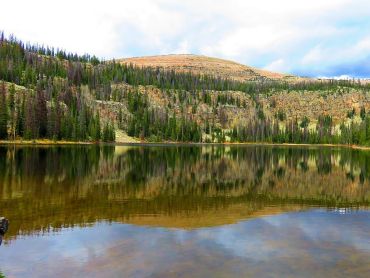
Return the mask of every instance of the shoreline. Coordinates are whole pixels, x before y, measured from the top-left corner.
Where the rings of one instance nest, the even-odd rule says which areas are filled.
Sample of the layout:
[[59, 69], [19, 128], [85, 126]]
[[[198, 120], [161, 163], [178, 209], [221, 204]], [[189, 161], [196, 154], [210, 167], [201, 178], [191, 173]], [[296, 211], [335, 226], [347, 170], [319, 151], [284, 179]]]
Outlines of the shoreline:
[[63, 141], [65, 140], [60, 141], [56, 141], [45, 139], [39, 139], [35, 140], [0, 140], [0, 145], [24, 145], [39, 146], [46, 145], [44, 146], [53, 145], [90, 145], [99, 144], [94, 142], [72, 141]]
[[370, 151], [370, 147], [364, 146], [355, 145], [337, 144], [319, 144], [297, 143], [278, 143], [256, 142], [241, 142], [211, 143], [189, 142], [144, 142], [146, 141], [138, 142], [87, 142], [77, 141], [79, 142], [71, 141], [55, 141], [44, 139], [38, 140], [17, 140], [13, 141], [7, 140], [0, 140], [0, 145], [39, 146], [45, 146], [78, 145], [104, 145], [127, 146], [191, 146], [266, 146], [307, 147], [334, 147], [356, 149], [361, 150]]
[[233, 143], [229, 142], [223, 143], [210, 143], [188, 142], [145, 142], [131, 143], [117, 142], [115, 143], [106, 143], [104, 144], [120, 145], [125, 146], [129, 145], [136, 146], [172, 146], [176, 145], [185, 146], [269, 146], [292, 147], [329, 147], [346, 148], [370, 151], [370, 147], [364, 146], [355, 145], [337, 144], [315, 144], [301, 143], [303, 144], [297, 143], [277, 143], [255, 142], [239, 142]]

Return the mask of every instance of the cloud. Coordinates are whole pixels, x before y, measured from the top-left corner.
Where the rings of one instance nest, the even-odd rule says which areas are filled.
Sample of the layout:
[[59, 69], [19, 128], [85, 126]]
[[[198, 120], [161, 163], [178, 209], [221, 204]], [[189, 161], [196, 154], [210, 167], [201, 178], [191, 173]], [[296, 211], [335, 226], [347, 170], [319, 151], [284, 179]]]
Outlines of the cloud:
[[285, 70], [286, 70], [287, 66], [285, 63], [286, 62], [282, 59], [279, 59], [274, 61], [265, 67], [265, 69], [272, 71], [281, 72]]
[[271, 0], [250, 1], [238, 0], [205, 0], [201, 1], [145, 0], [127, 1], [109, 0], [101, 1], [93, 0], [88, 2], [68, 0], [51, 5], [50, 1], [42, 0], [27, 1], [13, 0], [2, 3], [2, 10], [10, 12], [1, 13], [0, 26], [7, 34], [12, 33], [23, 40], [51, 45], [80, 53], [90, 53], [106, 58], [176, 53], [190, 53], [207, 55], [230, 59], [253, 66], [311, 76], [348, 74], [347, 68], [351, 68], [351, 74], [358, 75], [354, 70], [360, 70], [362, 75], [368, 73], [362, 69], [357, 67], [365, 63], [370, 54], [370, 2], [365, 0], [352, 1], [348, 0], [313, 0], [307, 2], [288, 0], [277, 1]]

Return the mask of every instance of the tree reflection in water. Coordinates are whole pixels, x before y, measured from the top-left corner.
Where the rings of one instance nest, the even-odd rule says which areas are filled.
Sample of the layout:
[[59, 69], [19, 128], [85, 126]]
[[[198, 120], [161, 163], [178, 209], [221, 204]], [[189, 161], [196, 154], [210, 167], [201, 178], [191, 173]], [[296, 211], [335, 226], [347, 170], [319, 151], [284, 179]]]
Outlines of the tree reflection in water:
[[65, 227], [90, 225], [98, 221], [114, 221], [150, 225], [188, 228], [210, 226], [236, 222], [241, 219], [290, 210], [301, 210], [310, 206], [356, 208], [370, 205], [370, 153], [358, 150], [331, 148], [273, 147], [259, 146], [205, 146], [201, 147], [187, 146], [158, 146], [154, 147], [108, 146], [21, 147], [0, 147], [0, 212], [12, 222], [8, 232], [10, 240], [18, 235], [40, 233]]

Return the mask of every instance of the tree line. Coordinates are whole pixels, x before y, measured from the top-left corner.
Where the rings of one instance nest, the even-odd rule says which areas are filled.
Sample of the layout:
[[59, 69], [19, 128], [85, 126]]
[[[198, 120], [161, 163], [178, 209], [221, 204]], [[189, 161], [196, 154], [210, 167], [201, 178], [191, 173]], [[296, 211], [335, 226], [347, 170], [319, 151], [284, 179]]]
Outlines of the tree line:
[[276, 81], [258, 77], [254, 80], [244, 82], [202, 74], [195, 74], [187, 72], [178, 72], [165, 70], [160, 68], [138, 67], [131, 64], [124, 64], [114, 61], [100, 61], [97, 57], [86, 54], [81, 56], [60, 50], [55, 50], [51, 47], [47, 47], [36, 45], [25, 44], [13, 37], [5, 38], [4, 33], [0, 33], [0, 79], [25, 86], [36, 85], [38, 79], [45, 77], [57, 77], [66, 78], [70, 84], [79, 85], [83, 84], [88, 85], [92, 89], [103, 87], [112, 83], [124, 82], [134, 86], [143, 85], [152, 85], [162, 89], [170, 89], [190, 91], [198, 90], [239, 91], [254, 95], [260, 93], [266, 93], [272, 90], [336, 90], [341, 87], [369, 90], [370, 84], [364, 84], [357, 80], [330, 80], [310, 81], [306, 80], [294, 82]]
[[281, 127], [279, 118], [272, 119], [259, 118], [250, 120], [248, 123], [236, 126], [230, 131], [225, 132], [216, 140], [224, 141], [226, 136], [229, 136], [232, 142], [259, 142], [282, 143], [294, 143], [317, 144], [350, 144], [370, 146], [370, 115], [366, 114], [359, 123], [352, 121], [348, 124], [342, 123], [337, 131], [331, 115], [320, 116], [317, 120], [315, 129], [309, 128], [310, 121], [306, 116], [298, 122], [297, 118], [285, 121], [285, 126]]
[[[196, 102], [192, 103], [194, 113], [200, 100], [208, 105], [235, 105], [239, 107], [246, 107], [246, 103], [229, 95], [226, 91], [240, 91], [250, 95], [254, 98], [260, 93], [270, 93], [277, 90], [321, 90], [330, 91], [355, 89], [369, 91], [370, 85], [354, 80], [332, 80], [289, 82], [269, 80], [262, 78], [247, 82], [243, 82], [206, 75], [168, 71], [158, 68], [143, 68], [114, 61], [101, 61], [94, 56], [73, 54], [62, 50], [36, 45], [26, 44], [12, 36], [5, 38], [4, 33], [0, 33], [0, 80], [23, 86], [27, 89], [20, 92], [13, 85], [7, 86], [3, 81], [0, 87], [0, 139], [10, 139], [23, 138], [28, 139], [47, 138], [57, 140], [94, 141], [115, 141], [116, 122], [103, 120], [97, 111], [90, 104], [89, 100], [91, 96], [99, 100], [123, 99], [117, 92], [112, 92], [112, 84], [126, 83], [135, 87], [151, 85], [170, 93], [180, 102], [189, 101], [190, 97], [196, 95]], [[327, 116], [319, 117], [316, 131], [308, 130], [307, 118], [298, 123], [298, 119], [287, 122], [285, 127], [281, 128], [278, 120], [266, 119], [262, 110], [258, 109], [256, 118], [229, 130], [223, 130], [211, 123], [198, 122], [182, 110], [179, 114], [169, 111], [173, 107], [152, 108], [145, 94], [131, 93], [125, 97], [131, 117], [127, 121], [127, 133], [132, 136], [158, 141], [164, 140], [200, 142], [205, 141], [225, 141], [227, 136], [232, 141], [244, 142], [252, 141], [310, 143], [328, 143], [369, 144], [369, 118], [366, 112], [360, 123], [351, 122], [350, 126], [343, 124], [340, 128], [340, 133], [334, 131], [332, 120]], [[210, 97], [213, 90], [221, 92], [214, 100]], [[118, 115], [118, 128], [124, 119]], [[87, 87], [87, 95], [81, 92]], [[278, 118], [285, 120], [282, 113]]]
[[8, 90], [3, 80], [0, 85], [0, 140], [15, 140], [21, 138], [28, 140], [35, 139], [67, 140], [74, 141], [100, 141], [111, 142], [115, 140], [114, 127], [111, 123], [106, 123], [102, 128], [99, 113], [94, 113], [86, 104], [80, 94], [75, 94], [67, 88], [54, 96], [53, 97], [50, 90], [43, 90], [39, 87], [36, 91], [26, 91], [16, 94], [15, 85], [11, 84]]

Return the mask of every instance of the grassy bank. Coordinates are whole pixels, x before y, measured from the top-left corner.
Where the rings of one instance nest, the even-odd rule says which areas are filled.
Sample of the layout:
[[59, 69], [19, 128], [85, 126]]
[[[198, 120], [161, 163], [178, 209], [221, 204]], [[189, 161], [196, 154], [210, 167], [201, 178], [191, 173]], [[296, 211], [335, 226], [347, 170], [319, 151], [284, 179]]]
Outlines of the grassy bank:
[[[253, 142], [245, 142], [237, 143], [239, 142], [211, 143], [183, 142], [174, 142], [170, 141], [160, 142], [156, 142], [140, 141], [134, 142], [132, 141], [124, 142], [120, 141], [122, 142], [108, 143], [114, 145], [136, 145], [138, 146], [143, 145], [148, 146], [183, 145], [206, 146], [245, 146], [250, 145], [259, 146], [276, 146], [299, 147], [340, 147], [356, 149], [362, 150], [366, 150], [370, 151], [370, 147], [364, 146], [355, 145], [335, 144], [309, 144], [287, 143], [275, 143]], [[64, 140], [56, 141], [45, 139], [39, 139], [35, 140], [0, 140], [0, 145], [97, 145], [103, 142], [92, 142], [72, 141], [68, 141]]]
[[89, 142], [71, 141], [67, 141], [63, 140], [57, 141], [45, 139], [38, 139], [36, 140], [0, 140], [0, 144], [7, 145], [84, 145], [97, 144], [94, 142]]

